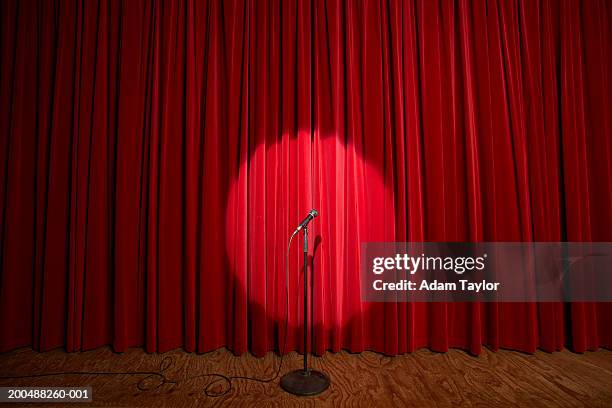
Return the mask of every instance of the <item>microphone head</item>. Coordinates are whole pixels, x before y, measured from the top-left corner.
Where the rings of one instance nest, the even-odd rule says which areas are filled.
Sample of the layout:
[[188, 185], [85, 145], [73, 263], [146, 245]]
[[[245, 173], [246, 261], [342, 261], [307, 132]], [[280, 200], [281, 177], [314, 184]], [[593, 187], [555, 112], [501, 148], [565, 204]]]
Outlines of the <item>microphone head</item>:
[[319, 214], [317, 210], [315, 209], [311, 209], [309, 213], [313, 218], [317, 217]]

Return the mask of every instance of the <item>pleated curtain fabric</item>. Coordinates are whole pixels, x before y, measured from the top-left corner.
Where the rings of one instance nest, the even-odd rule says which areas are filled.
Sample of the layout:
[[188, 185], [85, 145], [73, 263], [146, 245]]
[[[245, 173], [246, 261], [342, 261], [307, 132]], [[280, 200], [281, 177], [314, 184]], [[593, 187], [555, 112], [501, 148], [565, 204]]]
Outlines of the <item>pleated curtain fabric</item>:
[[[440, 352], [456, 346], [478, 355], [482, 347], [553, 351], [565, 347], [579, 352], [612, 344], [612, 305], [603, 303], [365, 303], [360, 300], [360, 250], [363, 241], [612, 241], [612, 2], [604, 0], [445, 0], [441, 1], [127, 0], [58, 1], [6, 0], [0, 1], [0, 351], [28, 345], [42, 351], [61, 346], [72, 352], [110, 344], [118, 352], [134, 345], [161, 352], [179, 347], [200, 353], [225, 346], [236, 353], [302, 350], [302, 300], [301, 237], [293, 242], [288, 281], [285, 277], [285, 254], [288, 236], [311, 207], [322, 214], [310, 225], [312, 274], [312, 352], [373, 350], [393, 355], [427, 347]], [[288, 319], [285, 310], [285, 284], [289, 289]], [[288, 337], [283, 345], [286, 318]]]

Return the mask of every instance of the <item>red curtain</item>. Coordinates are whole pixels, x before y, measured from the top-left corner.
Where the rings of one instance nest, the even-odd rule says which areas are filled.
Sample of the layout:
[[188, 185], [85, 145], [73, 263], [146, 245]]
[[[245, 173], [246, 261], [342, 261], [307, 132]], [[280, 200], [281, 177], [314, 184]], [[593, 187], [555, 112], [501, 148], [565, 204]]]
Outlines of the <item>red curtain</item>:
[[[566, 346], [578, 351], [612, 345], [612, 308], [610, 304], [454, 304], [361, 303], [359, 287], [360, 244], [367, 241], [612, 241], [612, 30], [612, 2], [604, 0], [442, 1], [140, 1], [136, 0], [60, 1], [8, 0], [1, 1], [0, 169], [0, 351], [30, 344], [41, 351], [64, 345], [70, 352], [110, 344], [117, 351], [141, 345], [151, 352], [180, 348], [201, 352], [225, 346], [240, 354], [248, 349], [257, 354], [282, 347], [285, 324], [285, 254], [288, 235], [311, 207], [322, 213], [311, 225], [313, 351], [370, 349], [394, 355], [424, 346], [443, 351], [456, 346], [477, 354], [483, 344], [533, 352], [537, 347], [550, 351]], [[290, 257], [288, 350], [301, 350], [302, 304], [301, 240], [296, 240]]]

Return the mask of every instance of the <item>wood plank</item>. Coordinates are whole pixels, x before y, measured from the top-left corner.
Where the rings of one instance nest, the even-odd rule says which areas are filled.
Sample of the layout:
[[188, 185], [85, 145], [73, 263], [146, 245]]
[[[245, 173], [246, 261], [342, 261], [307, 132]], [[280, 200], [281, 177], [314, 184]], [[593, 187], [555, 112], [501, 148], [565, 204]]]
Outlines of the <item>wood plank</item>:
[[[279, 407], [350, 406], [509, 406], [568, 407], [580, 406], [612, 407], [612, 351], [605, 350], [576, 354], [566, 350], [550, 354], [539, 351], [532, 355], [504, 350], [494, 352], [484, 349], [480, 356], [474, 357], [460, 350], [438, 353], [423, 349], [410, 354], [390, 357], [371, 352], [352, 354], [347, 352], [329, 353], [311, 359], [313, 367], [327, 373], [332, 379], [332, 387], [320, 396], [309, 398], [297, 397], [283, 392], [278, 386], [278, 380], [265, 384], [241, 380], [234, 380], [232, 391], [222, 397], [210, 398], [202, 394], [203, 387], [211, 380], [207, 377], [198, 378], [175, 385], [165, 384], [154, 390], [139, 392], [136, 385], [143, 376], [97, 376], [91, 375], [0, 380], [1, 386], [93, 386], [94, 401], [86, 406], [176, 407], [258, 405]], [[124, 353], [113, 353], [108, 347], [80, 353], [65, 353], [62, 349], [39, 353], [26, 348], [0, 355], [1, 376], [64, 371], [157, 371], [164, 357], [172, 357], [173, 365], [165, 372], [171, 380], [212, 372], [267, 378], [274, 376], [280, 358], [269, 352], [263, 359], [247, 354], [238, 357], [223, 349], [200, 355], [177, 350], [162, 354], [147, 354], [141, 349], [131, 349]], [[294, 352], [285, 357], [283, 373], [301, 367], [301, 356]]]

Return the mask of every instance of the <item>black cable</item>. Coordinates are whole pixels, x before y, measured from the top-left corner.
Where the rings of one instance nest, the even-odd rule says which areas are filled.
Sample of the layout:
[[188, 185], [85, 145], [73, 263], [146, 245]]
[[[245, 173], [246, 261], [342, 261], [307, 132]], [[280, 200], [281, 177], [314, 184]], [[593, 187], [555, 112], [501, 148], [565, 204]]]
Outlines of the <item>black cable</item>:
[[[289, 253], [292, 241], [297, 232], [297, 230], [290, 236], [286, 257], [286, 266], [285, 270], [286, 276], [286, 307], [285, 326], [283, 342], [283, 348], [278, 350], [281, 355], [278, 368], [274, 376], [268, 379], [264, 379], [245, 376], [229, 376], [218, 373], [209, 373], [196, 375], [177, 380], [172, 380], [164, 374], [174, 363], [173, 357], [168, 356], [164, 357], [161, 362], [158, 371], [71, 371], [50, 373], [36, 374], [17, 376], [0, 376], [0, 380], [45, 377], [69, 375], [91, 375], [95, 376], [106, 375], [145, 375], [136, 385], [139, 391], [148, 391], [157, 389], [166, 384], [179, 385], [177, 384], [188, 382], [198, 378], [213, 377], [217, 377], [203, 388], [203, 393], [209, 397], [218, 397], [228, 394], [233, 388], [232, 380], [245, 380], [263, 383], [270, 383], [278, 378], [282, 369], [286, 345], [288, 326], [289, 304]], [[211, 387], [223, 380], [227, 386], [219, 392], [212, 392]], [[153, 378], [157, 378], [160, 381], [154, 386], [147, 386], [147, 382]]]

